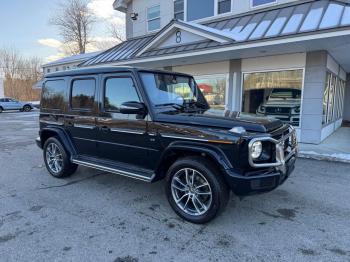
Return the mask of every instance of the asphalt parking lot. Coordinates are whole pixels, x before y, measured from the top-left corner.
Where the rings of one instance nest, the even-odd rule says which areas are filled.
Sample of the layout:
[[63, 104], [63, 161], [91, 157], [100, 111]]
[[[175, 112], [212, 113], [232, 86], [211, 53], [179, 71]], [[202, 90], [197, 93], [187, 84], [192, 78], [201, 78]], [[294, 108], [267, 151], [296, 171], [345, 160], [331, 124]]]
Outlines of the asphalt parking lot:
[[205, 225], [193, 225], [178, 218], [169, 206], [164, 195], [163, 182], [148, 184], [111, 174], [80, 167], [75, 175], [65, 180], [59, 180], [49, 176], [43, 164], [42, 153], [34, 142], [38, 129], [37, 112], [23, 113], [0, 113], [0, 261], [120, 261], [130, 262], [143, 261], [350, 261], [350, 165], [346, 164], [308, 160], [299, 160], [294, 174], [283, 186], [271, 193], [246, 198], [242, 200], [232, 196], [225, 212], [215, 220]]

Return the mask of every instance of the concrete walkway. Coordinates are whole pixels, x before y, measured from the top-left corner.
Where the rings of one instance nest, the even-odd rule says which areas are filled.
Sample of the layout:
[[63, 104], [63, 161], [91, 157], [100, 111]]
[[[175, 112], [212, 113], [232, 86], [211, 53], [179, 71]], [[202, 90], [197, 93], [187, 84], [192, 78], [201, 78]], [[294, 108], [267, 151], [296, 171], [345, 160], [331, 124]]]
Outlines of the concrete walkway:
[[308, 158], [320, 160], [338, 161], [348, 163], [350, 163], [350, 127], [342, 127], [333, 134], [325, 140], [319, 145], [299, 143], [299, 147], [300, 151], [299, 152], [299, 156], [303, 158]]

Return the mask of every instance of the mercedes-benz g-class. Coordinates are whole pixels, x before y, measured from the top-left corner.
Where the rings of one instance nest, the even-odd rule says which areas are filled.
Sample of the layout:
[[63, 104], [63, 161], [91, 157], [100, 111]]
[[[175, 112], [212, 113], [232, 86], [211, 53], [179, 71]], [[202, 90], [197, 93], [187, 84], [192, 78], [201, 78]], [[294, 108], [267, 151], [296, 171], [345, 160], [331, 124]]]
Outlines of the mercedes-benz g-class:
[[212, 110], [209, 106], [192, 76], [178, 73], [127, 67], [101, 67], [80, 69], [50, 74], [43, 80], [39, 136], [36, 141], [39, 147], [43, 149], [43, 156], [48, 172], [55, 177], [62, 178], [72, 175], [80, 165], [97, 169], [149, 182], [155, 182], [165, 178], [166, 194], [170, 205], [179, 216], [194, 223], [204, 223], [209, 221], [222, 211], [227, 203], [231, 192], [239, 196], [243, 196], [271, 191], [283, 183], [293, 171], [297, 152], [297, 141], [295, 131], [291, 126], [273, 118], [258, 117], [237, 112]]

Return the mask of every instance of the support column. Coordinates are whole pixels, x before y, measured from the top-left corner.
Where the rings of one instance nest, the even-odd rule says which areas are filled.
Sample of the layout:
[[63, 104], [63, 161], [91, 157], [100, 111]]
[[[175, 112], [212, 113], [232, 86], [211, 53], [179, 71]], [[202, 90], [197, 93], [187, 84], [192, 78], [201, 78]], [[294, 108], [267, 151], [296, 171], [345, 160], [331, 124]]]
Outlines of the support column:
[[229, 84], [226, 96], [226, 108], [230, 110], [237, 111], [241, 111], [241, 106], [242, 100], [241, 102], [242, 92], [241, 88], [242, 84], [242, 72], [241, 67], [242, 69], [242, 63], [241, 59], [238, 59], [234, 60], [230, 60], [229, 69]]
[[319, 144], [321, 141], [322, 124], [323, 110], [323, 95], [326, 82], [327, 55], [326, 51], [307, 52], [306, 58], [306, 62], [304, 83], [302, 107], [301, 118], [301, 127], [300, 140], [302, 143], [306, 143]]

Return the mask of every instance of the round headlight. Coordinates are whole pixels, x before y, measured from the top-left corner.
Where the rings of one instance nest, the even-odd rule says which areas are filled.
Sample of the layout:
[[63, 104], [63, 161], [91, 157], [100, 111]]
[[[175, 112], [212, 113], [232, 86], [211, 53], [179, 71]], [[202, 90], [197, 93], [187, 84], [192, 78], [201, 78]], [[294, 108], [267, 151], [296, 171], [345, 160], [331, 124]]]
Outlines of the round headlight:
[[261, 141], [257, 141], [252, 144], [251, 153], [251, 157], [254, 159], [256, 159], [260, 157], [262, 153], [262, 145]]

